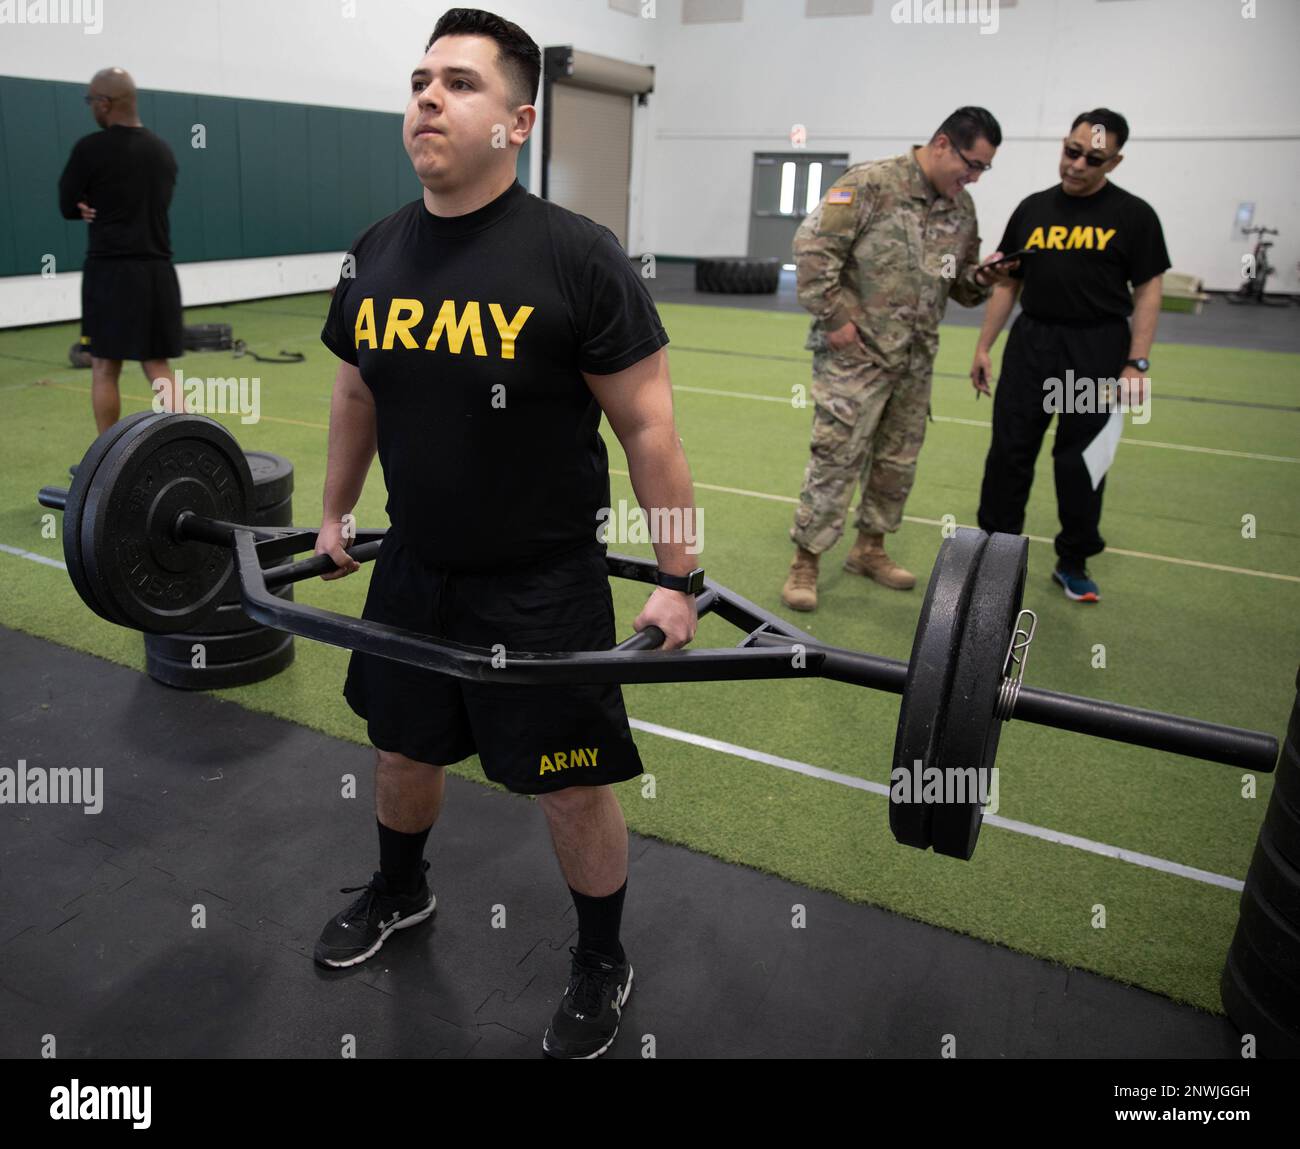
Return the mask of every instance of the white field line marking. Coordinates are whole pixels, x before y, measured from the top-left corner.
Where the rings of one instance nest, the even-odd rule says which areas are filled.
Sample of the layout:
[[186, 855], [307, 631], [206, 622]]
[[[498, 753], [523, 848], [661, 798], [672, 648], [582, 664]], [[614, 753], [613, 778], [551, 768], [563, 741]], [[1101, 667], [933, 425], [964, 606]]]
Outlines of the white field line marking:
[[[1137, 446], [1159, 448], [1255, 460], [1300, 464], [1300, 458], [1230, 450], [1123, 437], [1121, 443]], [[711, 388], [697, 387], [673, 383], [673, 391], [778, 403], [788, 405], [792, 402], [788, 397], [764, 395]], [[933, 415], [934, 422], [947, 423], [991, 429], [990, 421]], [[1047, 430], [1048, 435], [1055, 435], [1055, 428]]]
[[[985, 814], [985, 824], [1059, 845], [1067, 846], [1142, 867], [1238, 892], [1244, 888], [1244, 883], [1237, 879], [1153, 856], [993, 814]], [[636, 719], [629, 719], [630, 725], [640, 731], [812, 777], [887, 797], [890, 791], [886, 785], [719, 740]]]
[[0, 544], [0, 551], [9, 554], [66, 571], [66, 565], [61, 561], [53, 559], [16, 547]]
[[[1300, 576], [1237, 567], [1107, 546], [1105, 553], [1229, 573], [1233, 573], [1288, 582], [1300, 583]], [[794, 497], [706, 483], [695, 481], [694, 488], [797, 505], [799, 500]], [[904, 515], [904, 520], [922, 525], [943, 526], [942, 521], [918, 516]], [[1040, 536], [1025, 536], [1032, 542], [1054, 546], [1054, 539]], [[628, 477], [628, 472], [611, 468], [610, 474]]]

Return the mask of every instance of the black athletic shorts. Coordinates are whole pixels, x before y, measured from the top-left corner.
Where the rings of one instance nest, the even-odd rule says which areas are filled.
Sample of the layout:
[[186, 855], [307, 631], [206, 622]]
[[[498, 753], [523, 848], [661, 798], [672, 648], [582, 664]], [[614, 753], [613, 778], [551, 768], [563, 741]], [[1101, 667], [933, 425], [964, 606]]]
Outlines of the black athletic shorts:
[[105, 359], [142, 361], [179, 357], [183, 352], [183, 323], [179, 284], [171, 261], [164, 259], [136, 259], [93, 256], [85, 260], [82, 283], [82, 335], [92, 356]]
[[[638, 777], [644, 771], [630, 731], [619, 685], [518, 685], [460, 679], [354, 651], [343, 692], [351, 708], [367, 721], [370, 740], [377, 748], [433, 765], [451, 765], [477, 752], [487, 777], [518, 793], [543, 793], [578, 785], [602, 785]], [[363, 618], [470, 645], [514, 651], [606, 650], [615, 645], [614, 612], [603, 546], [597, 543], [529, 567], [498, 573], [455, 573], [426, 565], [390, 530], [375, 563]]]

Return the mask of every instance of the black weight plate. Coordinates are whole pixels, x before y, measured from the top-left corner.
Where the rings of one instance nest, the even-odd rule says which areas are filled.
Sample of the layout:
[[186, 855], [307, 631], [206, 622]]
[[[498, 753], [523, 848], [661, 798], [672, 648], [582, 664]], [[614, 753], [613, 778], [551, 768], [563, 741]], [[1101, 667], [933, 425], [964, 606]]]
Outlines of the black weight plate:
[[1292, 980], [1285, 977], [1270, 964], [1265, 954], [1243, 922], [1239, 924], [1230, 949], [1244, 985], [1272, 1018], [1285, 1027], [1300, 1027], [1300, 991]]
[[189, 663], [193, 662], [195, 644], [202, 645], [207, 667], [237, 662], [267, 653], [279, 645], [285, 633], [257, 625], [250, 629], [223, 634], [187, 634], [167, 635], [145, 634], [144, 641], [146, 652], [160, 658]]
[[1278, 852], [1266, 830], [1260, 834], [1246, 880], [1246, 888], [1252, 888], [1259, 899], [1273, 908], [1285, 919], [1300, 931], [1300, 870]]
[[[216, 635], [249, 630], [262, 625], [255, 622], [244, 613], [241, 602], [236, 598], [233, 602], [221, 604], [216, 612], [201, 625], [205, 634]], [[274, 589], [272, 593], [287, 601], [293, 601], [293, 583], [282, 587]]]
[[1293, 810], [1300, 811], [1300, 751], [1294, 738], [1288, 737], [1283, 743], [1282, 751], [1274, 775], [1274, 792], [1280, 794]]
[[292, 495], [279, 502], [257, 509], [254, 513], [253, 524], [261, 526], [292, 526]]
[[192, 690], [222, 689], [259, 682], [278, 674], [292, 663], [294, 656], [293, 635], [282, 635], [282, 642], [270, 652], [248, 659], [215, 666], [210, 663], [205, 669], [199, 670], [192, 667], [189, 660], [173, 660], [146, 653], [146, 670], [150, 677], [165, 685]]
[[117, 618], [110, 618], [96, 596], [91, 581], [87, 575], [82, 555], [82, 520], [86, 496], [101, 461], [116, 441], [130, 428], [143, 420], [156, 417], [152, 411], [146, 411], [130, 415], [109, 427], [91, 444], [72, 476], [63, 514], [63, 548], [66, 567], [71, 581], [85, 604], [99, 616], [117, 622]]
[[1273, 1017], [1261, 1003], [1240, 968], [1236, 941], [1229, 952], [1220, 984], [1221, 996], [1225, 1010], [1232, 1022], [1242, 1034], [1252, 1034], [1255, 1038], [1257, 1052], [1260, 1056], [1276, 1059], [1300, 1057], [1300, 1028], [1287, 1026]]
[[1277, 975], [1267, 964], [1247, 935], [1238, 934], [1231, 951], [1234, 963], [1243, 981], [1243, 985], [1252, 995], [1266, 1014], [1282, 1029], [1300, 1032], [1300, 993], [1293, 984]]
[[122, 493], [114, 484], [114, 477], [110, 463], [120, 457], [116, 449], [159, 424], [167, 416], [154, 412], [147, 412], [134, 419], [111, 444], [96, 468], [79, 513], [79, 532], [81, 562], [88, 583], [99, 604], [103, 617], [118, 625], [129, 627], [134, 625], [128, 616], [121, 611], [101, 571], [95, 547], [96, 533], [103, 534], [101, 517], [110, 501]]
[[1265, 1013], [1280, 1028], [1300, 1036], [1300, 994], [1296, 993], [1295, 987], [1271, 970], [1251, 941], [1251, 937], [1238, 925], [1229, 953], [1243, 989], [1247, 990]]
[[1243, 892], [1238, 930], [1277, 978], [1289, 983], [1296, 1019], [1300, 1021], [1300, 932], [1280, 915], [1275, 908], [1263, 901], [1255, 888], [1249, 886]]
[[1275, 790], [1267, 808], [1265, 820], [1261, 834], [1267, 834], [1272, 844], [1282, 856], [1295, 866], [1300, 867], [1300, 815], [1290, 807], [1281, 794]]
[[131, 427], [114, 443], [100, 465], [85, 504], [82, 525], [82, 551], [87, 573], [104, 609], [123, 625], [154, 633], [200, 629], [203, 620], [216, 609], [233, 571], [233, 554], [229, 548], [195, 541], [178, 542], [170, 530], [181, 511], [237, 522], [244, 521], [253, 489], [246, 462], [233, 436], [215, 421], [201, 415], [155, 415]]
[[[889, 814], [890, 827], [897, 841], [923, 849], [930, 845], [931, 805], [913, 800], [915, 763], [921, 761], [923, 771], [939, 761], [939, 740], [974, 574], [988, 538], [983, 531], [959, 527], [954, 536], [941, 543], [922, 605], [908, 668], [894, 747]], [[898, 793], [904, 800], [893, 800]]]
[[282, 502], [292, 495], [294, 487], [294, 475], [292, 463], [284, 457], [265, 451], [244, 451], [252, 475], [255, 491], [253, 506], [255, 512], [262, 508]]
[[939, 747], [944, 779], [964, 780], [965, 793], [973, 800], [933, 806], [931, 817], [931, 842], [936, 853], [968, 860], [974, 852], [984, 812], [978, 796], [987, 793], [1003, 723], [994, 717], [1007, 652], [1021, 607], [1026, 580], [1028, 540], [1023, 536], [997, 533], [990, 536], [976, 570], [954, 670]]

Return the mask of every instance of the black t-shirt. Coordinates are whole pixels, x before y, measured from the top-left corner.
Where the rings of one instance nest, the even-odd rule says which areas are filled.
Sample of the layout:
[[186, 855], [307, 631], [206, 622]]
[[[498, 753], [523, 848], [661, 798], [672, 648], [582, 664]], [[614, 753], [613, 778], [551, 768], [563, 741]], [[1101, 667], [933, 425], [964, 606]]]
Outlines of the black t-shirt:
[[1045, 322], [1088, 324], [1131, 315], [1133, 308], [1130, 284], [1136, 287], [1171, 267], [1158, 215], [1145, 201], [1109, 182], [1091, 196], [1069, 196], [1058, 185], [1025, 198], [1012, 213], [999, 248], [1005, 254], [1028, 248], [1035, 252], [1021, 260], [1016, 276], [1024, 280], [1020, 303], [1025, 314]]
[[504, 194], [475, 212], [456, 217], [435, 216], [417, 199], [369, 228], [354, 244], [355, 278], [340, 277], [321, 337], [334, 354], [358, 367], [375, 400], [379, 455], [388, 491], [387, 511], [394, 531], [429, 564], [451, 570], [498, 570], [537, 561], [597, 541], [600, 509], [610, 505], [608, 458], [598, 431], [602, 411], [580, 373], [611, 374], [635, 364], [669, 342], [654, 303], [613, 233], [589, 219], [531, 195], [516, 181]]
[[59, 181], [59, 204], [63, 218], [80, 219], [77, 201], [86, 201], [98, 214], [88, 226], [87, 256], [171, 259], [168, 215], [177, 175], [177, 165], [168, 143], [146, 128], [115, 125], [77, 140]]

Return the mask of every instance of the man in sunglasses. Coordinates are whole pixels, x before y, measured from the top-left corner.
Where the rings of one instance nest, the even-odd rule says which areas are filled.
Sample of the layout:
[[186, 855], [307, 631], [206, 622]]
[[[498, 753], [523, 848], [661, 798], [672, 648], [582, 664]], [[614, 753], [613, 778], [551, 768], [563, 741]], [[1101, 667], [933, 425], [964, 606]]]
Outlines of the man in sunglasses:
[[179, 168], [168, 144], [142, 125], [137, 109], [137, 90], [131, 75], [120, 68], [104, 68], [93, 77], [84, 99], [101, 130], [76, 141], [59, 182], [59, 206], [64, 219], [82, 219], [90, 225], [82, 278], [82, 344], [88, 346], [92, 367], [92, 406], [99, 433], [120, 418], [119, 379], [123, 360], [138, 360], [151, 386], [160, 391], [165, 410], [176, 406], [175, 383], [167, 360], [183, 353], [183, 324], [179, 284], [171, 260], [168, 213]]
[[797, 547], [781, 597], [788, 608], [808, 611], [816, 608], [819, 559], [839, 540], [856, 483], [861, 486], [856, 539], [843, 568], [893, 589], [911, 589], [917, 580], [884, 551], [883, 535], [898, 530], [924, 436], [939, 326], [949, 295], [966, 307], [985, 301], [993, 284], [1007, 280], [1005, 270], [980, 265], [976, 210], [966, 187], [988, 171], [1002, 136], [997, 120], [984, 108], [963, 106], [946, 119], [928, 142], [900, 155], [847, 168], [800, 227], [794, 241], [799, 302], [814, 316], [805, 346], [814, 352], [811, 393], [815, 404], [810, 456], [790, 537]]
[[1107, 176], [1120, 164], [1129, 126], [1121, 114], [1102, 107], [1077, 116], [1063, 145], [1059, 184], [1023, 199], [1009, 221], [1001, 245], [1003, 251], [1027, 253], [995, 289], [987, 309], [971, 369], [976, 395], [989, 394], [990, 350], [1019, 297], [1022, 310], [1008, 337], [994, 405], [991, 444], [985, 463], [978, 518], [982, 530], [1021, 533], [1037, 455], [1054, 413], [1058, 418], [1053, 454], [1060, 531], [1054, 540], [1058, 559], [1053, 575], [1071, 601], [1097, 602], [1101, 594], [1086, 570], [1086, 560], [1105, 549], [1099, 527], [1105, 479], [1122, 427], [1122, 408], [1146, 403], [1150, 352], [1161, 302], [1162, 278], [1170, 263], [1159, 218], [1146, 202], [1111, 183]]

